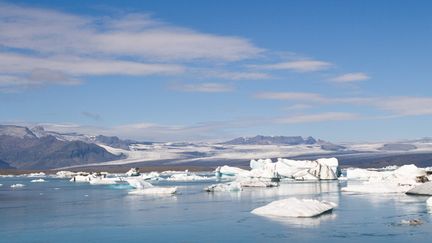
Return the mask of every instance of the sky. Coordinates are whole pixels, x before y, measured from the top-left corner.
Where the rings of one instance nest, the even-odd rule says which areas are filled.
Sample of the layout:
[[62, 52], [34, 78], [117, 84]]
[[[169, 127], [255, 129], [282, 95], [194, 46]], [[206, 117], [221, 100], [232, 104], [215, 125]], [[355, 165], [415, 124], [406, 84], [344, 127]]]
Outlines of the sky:
[[49, 130], [114, 135], [124, 138], [159, 141], [217, 141], [242, 136], [266, 135], [311, 136], [335, 142], [381, 141], [417, 138], [431, 136], [432, 112], [432, 82], [431, 78], [432, 28], [432, 1], [369, 1], [365, 0], [293, 1], [253, 1], [249, 0], [191, 1], [79, 1], [28, 1], [17, 0], [13, 1], [0, 1], [0, 123], [32, 126], [41, 125]]

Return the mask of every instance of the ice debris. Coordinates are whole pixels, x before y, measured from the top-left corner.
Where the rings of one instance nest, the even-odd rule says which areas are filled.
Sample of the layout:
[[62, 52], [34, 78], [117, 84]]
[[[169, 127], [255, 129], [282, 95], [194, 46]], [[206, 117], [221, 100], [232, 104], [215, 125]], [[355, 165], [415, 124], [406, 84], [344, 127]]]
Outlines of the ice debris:
[[293, 197], [291, 198], [274, 201], [264, 206], [255, 209], [251, 211], [251, 213], [263, 216], [276, 217], [314, 217], [330, 211], [338, 205], [333, 203], [325, 201], [320, 201], [312, 199], [298, 199]]

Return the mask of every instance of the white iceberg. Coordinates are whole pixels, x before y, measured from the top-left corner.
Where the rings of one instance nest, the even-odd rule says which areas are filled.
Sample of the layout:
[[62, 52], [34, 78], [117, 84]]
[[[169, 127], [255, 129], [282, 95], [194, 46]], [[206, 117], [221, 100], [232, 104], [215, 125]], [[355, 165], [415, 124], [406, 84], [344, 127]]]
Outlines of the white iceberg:
[[[358, 185], [350, 185], [340, 190], [347, 192], [374, 193], [405, 193], [407, 192], [424, 181], [426, 177], [426, 170], [418, 168], [415, 165], [411, 164], [402, 166], [395, 170], [391, 171], [378, 171], [358, 170], [354, 173], [358, 176], [362, 174], [368, 176], [368, 181]], [[349, 172], [347, 175], [350, 176]], [[351, 173], [351, 178], [353, 176]]]
[[93, 176], [91, 174], [85, 173], [77, 173], [76, 175], [72, 177], [70, 181], [73, 182], [89, 182]]
[[19, 184], [14, 184], [9, 187], [13, 188], [17, 188], [26, 187], [24, 186], [26, 185], [22, 184], [17, 183]]
[[126, 180], [129, 184], [131, 186], [137, 189], [139, 189], [150, 188], [154, 186], [150, 183], [146, 181], [142, 178], [136, 177], [138, 178], [125, 178], [125, 182]]
[[320, 201], [312, 199], [304, 199], [290, 198], [274, 201], [264, 206], [255, 209], [250, 212], [261, 216], [280, 217], [314, 217], [333, 210], [337, 205], [333, 203], [325, 201]]
[[55, 177], [60, 178], [71, 178], [77, 174], [77, 173], [69, 171], [59, 171], [57, 172]]
[[165, 180], [172, 181], [184, 182], [195, 181], [203, 181], [212, 179], [212, 178], [200, 176], [193, 173], [186, 172], [184, 173], [178, 174], [174, 174]]
[[153, 187], [149, 188], [139, 189], [128, 192], [129, 194], [140, 195], [149, 195], [160, 194], [175, 194], [177, 190], [177, 187]]
[[4, 185], [2, 184], [0, 184], [0, 187]]
[[432, 196], [432, 182], [427, 182], [416, 186], [405, 193], [412, 195], [427, 195]]
[[113, 185], [118, 183], [122, 181], [122, 179], [120, 178], [115, 178], [97, 177], [90, 177], [89, 183], [92, 185]]
[[176, 193], [177, 189], [177, 187], [156, 187], [150, 183], [141, 178], [126, 178], [125, 180], [133, 187], [137, 189], [129, 192], [127, 193], [132, 194], [139, 195], [152, 194], [172, 194]]
[[236, 180], [240, 185], [242, 187], [276, 187], [280, 185], [276, 182], [274, 182], [267, 180], [265, 180], [257, 178], [243, 178], [245, 179], [240, 179]]
[[391, 183], [379, 183], [377, 182], [373, 183], [365, 182], [365, 183], [357, 185], [349, 185], [340, 189], [344, 192], [365, 193], [404, 193], [411, 189], [413, 187], [407, 185], [403, 186]]
[[157, 172], [151, 172], [149, 173], [141, 174], [141, 177], [145, 180], [159, 180], [160, 178], [158, 177], [161, 175]]
[[46, 177], [46, 174], [43, 172], [39, 172], [37, 173], [33, 173], [27, 174], [27, 177], [33, 178], [36, 177]]
[[299, 180], [336, 180], [340, 173], [338, 165], [338, 160], [335, 158], [325, 158], [319, 159], [315, 161], [305, 160], [294, 160], [278, 158], [275, 167], [276, 172], [280, 177], [291, 178]]
[[37, 183], [46, 182], [44, 179], [40, 178], [41, 179], [36, 179], [30, 181], [33, 183]]
[[138, 176], [140, 175], [139, 168], [131, 168], [130, 170], [126, 172], [126, 176], [130, 176], [128, 177], [134, 176]]
[[432, 207], [432, 197], [429, 197], [426, 202], [426, 203], [428, 207]]
[[231, 182], [227, 183], [224, 183], [214, 184], [204, 188], [204, 191], [211, 192], [227, 192], [241, 191], [242, 189], [242, 187], [240, 183], [238, 182]]
[[217, 176], [226, 176], [250, 177], [250, 171], [236, 167], [234, 167], [225, 165], [221, 167], [218, 167], [215, 171]]

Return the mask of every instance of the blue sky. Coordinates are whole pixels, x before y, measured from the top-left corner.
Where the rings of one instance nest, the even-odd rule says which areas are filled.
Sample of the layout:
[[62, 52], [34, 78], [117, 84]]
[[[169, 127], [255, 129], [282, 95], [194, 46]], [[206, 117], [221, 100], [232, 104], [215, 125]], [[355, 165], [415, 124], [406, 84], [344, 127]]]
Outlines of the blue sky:
[[430, 72], [432, 51], [432, 21], [430, 1], [342, 1], [240, 1], [55, 1], [26, 1], [0, 2], [0, 122], [10, 124], [43, 125], [52, 130], [104, 134], [146, 140], [213, 140], [260, 134], [269, 135], [310, 135], [332, 141], [367, 141], [412, 138], [431, 136], [429, 127], [432, 121], [432, 104]]

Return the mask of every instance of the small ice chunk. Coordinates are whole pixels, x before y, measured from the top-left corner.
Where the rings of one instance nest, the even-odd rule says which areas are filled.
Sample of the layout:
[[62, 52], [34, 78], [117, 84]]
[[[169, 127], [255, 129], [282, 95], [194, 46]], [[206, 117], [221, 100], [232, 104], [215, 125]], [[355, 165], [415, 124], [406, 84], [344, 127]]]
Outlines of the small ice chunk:
[[36, 173], [31, 173], [26, 176], [29, 177], [31, 178], [34, 177], [44, 177], [47, 175], [43, 172], [40, 172]]
[[138, 176], [140, 175], [139, 168], [131, 168], [130, 170], [126, 172], [126, 176], [132, 177], [133, 176]]
[[333, 203], [325, 201], [320, 201], [312, 199], [298, 199], [293, 197], [291, 198], [274, 201], [264, 206], [255, 209], [251, 211], [251, 213], [263, 216], [278, 217], [314, 217], [330, 211], [338, 205]]
[[242, 187], [277, 187], [279, 184], [276, 182], [255, 178], [248, 178], [250, 179], [245, 179], [237, 180], [237, 181], [241, 186]]
[[428, 207], [432, 207], [432, 197], [429, 197], [426, 202], [426, 203]]
[[148, 187], [150, 188], [137, 189], [129, 192], [129, 194], [139, 195], [164, 194], [175, 194], [177, 190], [177, 187]]
[[4, 185], [2, 184], [0, 184], [0, 187]]
[[241, 191], [242, 189], [241, 184], [238, 182], [231, 182], [227, 183], [224, 183], [214, 184], [204, 188], [204, 191], [211, 192], [221, 192], [232, 191], [230, 192], [237, 191]]
[[14, 184], [9, 187], [13, 188], [20, 188], [26, 186], [23, 184], [21, 184], [17, 183], [19, 184]]
[[112, 185], [116, 184], [122, 180], [119, 178], [110, 178], [98, 177], [94, 177], [89, 180], [89, 183], [92, 185]]
[[141, 189], [155, 187], [152, 184], [144, 180], [143, 178], [136, 177], [134, 178], [125, 178], [125, 179], [129, 184], [131, 186], [137, 189]]
[[37, 183], [46, 182], [44, 179], [40, 178], [41, 179], [36, 179], [30, 181], [33, 183]]

